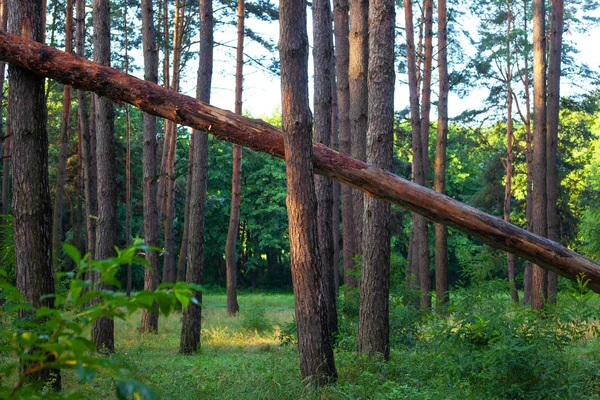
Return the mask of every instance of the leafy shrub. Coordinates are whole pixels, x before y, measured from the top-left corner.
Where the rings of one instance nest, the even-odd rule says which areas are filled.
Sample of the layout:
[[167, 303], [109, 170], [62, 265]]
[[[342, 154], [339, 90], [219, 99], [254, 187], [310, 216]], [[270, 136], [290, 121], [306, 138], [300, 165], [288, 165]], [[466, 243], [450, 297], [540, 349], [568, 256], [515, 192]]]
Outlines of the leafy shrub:
[[244, 312], [242, 318], [242, 325], [243, 329], [252, 332], [263, 333], [272, 331], [273, 327], [273, 322], [267, 317], [265, 308], [256, 306], [258, 307], [253, 307]]
[[[83, 384], [93, 379], [98, 372], [107, 375], [115, 381], [115, 391], [118, 398], [127, 398], [134, 395], [141, 399], [154, 399], [156, 395], [153, 390], [140, 382], [128, 378], [126, 372], [115, 362], [95, 353], [95, 346], [89, 338], [89, 331], [97, 319], [101, 317], [127, 319], [133, 312], [142, 309], [169, 315], [179, 301], [184, 307], [195, 301], [194, 292], [200, 290], [199, 286], [182, 283], [163, 285], [156, 291], [142, 291], [129, 298], [110, 290], [97, 290], [97, 284], [104, 283], [120, 287], [116, 277], [120, 266], [131, 264], [147, 265], [146, 260], [137, 256], [138, 252], [150, 249], [138, 241], [133, 245], [123, 250], [117, 250], [117, 257], [91, 262], [88, 256], [83, 257], [74, 246], [65, 245], [64, 250], [73, 260], [77, 267], [76, 272], [59, 274], [61, 278], [69, 278], [66, 293], [54, 295], [54, 308], [41, 307], [36, 309], [24, 299], [8, 278], [8, 273], [0, 267], [0, 286], [7, 301], [0, 310], [0, 349], [3, 360], [0, 370], [0, 375], [4, 377], [0, 383], [0, 398], [38, 398], [44, 391], [44, 383], [34, 383], [31, 378], [43, 371], [62, 370], [74, 370]], [[91, 271], [98, 275], [95, 283], [84, 279], [86, 272]], [[69, 397], [68, 393], [49, 393], [51, 398]], [[19, 310], [24, 311], [27, 317], [19, 319], [16, 314]], [[100, 298], [100, 302], [90, 305], [90, 300]]]

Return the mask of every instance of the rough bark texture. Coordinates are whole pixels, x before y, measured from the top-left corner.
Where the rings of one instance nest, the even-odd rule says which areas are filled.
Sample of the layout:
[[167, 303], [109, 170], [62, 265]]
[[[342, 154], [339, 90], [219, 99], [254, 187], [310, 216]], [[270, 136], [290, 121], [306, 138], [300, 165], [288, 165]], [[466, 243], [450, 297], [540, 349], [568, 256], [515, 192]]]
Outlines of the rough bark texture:
[[302, 0], [285, 0], [280, 3], [280, 39], [279, 46], [281, 65], [282, 117], [286, 158], [287, 195], [286, 200], [288, 215], [290, 243], [290, 260], [295, 300], [295, 312], [297, 324], [301, 374], [306, 384], [324, 384], [336, 379], [337, 375], [334, 362], [333, 350], [331, 346], [322, 287], [322, 263], [320, 258], [317, 219], [317, 202], [315, 192], [312, 158], [312, 117], [309, 106], [308, 89], [308, 46], [306, 10], [306, 2]]
[[[329, 0], [315, 0], [312, 7], [313, 15], [313, 45], [314, 73], [314, 141], [331, 148], [332, 124], [332, 92], [331, 88], [332, 78], [332, 59], [333, 55], [332, 18], [331, 9]], [[334, 264], [334, 250], [332, 226], [333, 202], [333, 183], [330, 178], [322, 176], [315, 176], [315, 190], [317, 195], [319, 248], [322, 265], [323, 290], [328, 330], [332, 334], [337, 330], [337, 318]]]
[[192, 130], [190, 137], [188, 159], [188, 167], [186, 183], [185, 205], [184, 210], [184, 222], [180, 252], [178, 260], [176, 282], [185, 282], [186, 277], [187, 259], [187, 252], [189, 240], [189, 210], [192, 185], [193, 171], [193, 156], [194, 138], [195, 136]]
[[[332, 220], [333, 252], [334, 293], [337, 298], [339, 292], [340, 278], [340, 232], [340, 195], [341, 189], [339, 183], [334, 181], [333, 184], [332, 195], [333, 199]], [[335, 62], [335, 54], [332, 53], [332, 68], [331, 81], [332, 103], [331, 114], [332, 112], [332, 123], [331, 148], [335, 150], [339, 150], [339, 130], [338, 107]]]
[[[340, 152], [351, 156], [351, 138], [349, 114], [350, 108], [349, 80], [348, 76], [349, 54], [349, 42], [348, 37], [349, 33], [348, 14], [349, 7], [348, 0], [335, 0], [334, 5], [334, 25], [335, 39], [337, 84], [339, 132]], [[355, 236], [352, 188], [344, 184], [341, 188], [342, 215], [343, 271], [343, 280], [346, 288], [358, 288], [358, 282], [355, 278], [355, 264], [353, 259], [356, 247]]]
[[[447, 58], [447, 5], [446, 0], [438, 0], [438, 60], [439, 82], [438, 119], [436, 148], [434, 190], [440, 193], [444, 193], [446, 180], [446, 157], [448, 126], [448, 104], [449, 82]], [[438, 310], [444, 307], [448, 300], [448, 260], [447, 229], [444, 225], [435, 224], [435, 268], [436, 306]]]
[[[144, 238], [146, 245], [154, 247], [158, 246], [158, 213], [156, 199], [156, 158], [157, 148], [156, 133], [157, 129], [156, 122], [156, 116], [148, 113], [143, 113], [143, 186], [144, 202], [143, 206], [144, 218]], [[158, 83], [158, 54], [156, 46], [156, 32], [154, 24], [154, 16], [152, 0], [142, 0], [141, 6], [142, 10], [142, 28], [145, 80], [154, 84]], [[144, 290], [156, 290], [158, 286], [159, 256], [157, 252], [152, 250], [146, 250], [146, 258], [151, 266], [144, 271]], [[143, 310], [140, 331], [158, 333], [158, 314]]]
[[[390, 275], [390, 203], [371, 197], [365, 197], [364, 228], [362, 258], [362, 275], [360, 285], [360, 303], [358, 337], [358, 352], [371, 355], [380, 354], [387, 359], [390, 351], [389, 338], [389, 297]], [[392, 166], [394, 111], [394, 37], [395, 5], [394, 0], [371, 0], [369, 4], [369, 45], [368, 100], [367, 163], [389, 170]]]
[[[409, 94], [412, 136], [413, 170], [413, 181], [417, 184], [425, 186], [424, 168], [422, 164], [422, 159], [421, 155], [423, 151], [422, 140], [420, 128], [420, 111], [418, 94], [417, 69], [414, 39], [414, 30], [412, 4], [410, 0], [404, 0], [406, 35], [406, 50], [408, 73]], [[426, 223], [425, 219], [418, 215], [413, 213], [412, 218], [412, 224], [409, 249], [409, 273], [408, 282], [411, 288], [416, 289], [420, 283], [420, 269], [421, 261], [428, 258], [428, 248], [423, 249], [420, 243], [425, 243], [427, 238], [426, 231]]]
[[[96, 95], [96, 111], [95, 116], [96, 138], [97, 171], [98, 215], [96, 235], [96, 258], [103, 259], [114, 256], [114, 247], [117, 243], [116, 233], [117, 229], [116, 206], [117, 201], [116, 190], [115, 160], [114, 147], [114, 111], [112, 102], [109, 98]], [[110, 66], [110, 5], [108, 0], [94, 0], [93, 20], [94, 30], [94, 60], [97, 64]], [[91, 335], [98, 352], [114, 353], [114, 320], [107, 318], [100, 318], [95, 322]], [[109, 289], [107, 285], [99, 284], [98, 289]]]
[[[0, 31], [0, 58], [18, 67], [27, 69], [80, 89], [93, 91], [112, 99], [129, 103], [145, 111], [212, 134], [218, 139], [227, 141], [281, 158], [285, 158], [284, 140], [280, 130], [260, 120], [247, 118], [206, 104], [200, 101], [111, 69], [47, 46]], [[418, 213], [433, 221], [452, 227], [479, 239], [492, 247], [511, 252], [572, 280], [581, 272], [590, 280], [589, 287], [595, 291], [600, 291], [600, 264], [576, 253], [557, 243], [527, 231], [451, 198], [401, 178], [389, 172], [315, 143], [312, 152], [313, 162], [316, 172], [363, 191], [371, 196], [386, 200], [410, 211]]]
[[[230, 216], [226, 246], [226, 268], [227, 302], [227, 311], [229, 315], [235, 315], [239, 312], [239, 307], [237, 299], [237, 275], [236, 252], [236, 245], [239, 229], [241, 189], [242, 148], [238, 145], [234, 145], [232, 157], [232, 180], [231, 203]], [[242, 115], [243, 54], [244, 34], [244, 0], [238, 0], [238, 21], [236, 65], [235, 109], [235, 114]]]
[[[42, 301], [41, 296], [54, 294], [54, 277], [52, 265], [51, 240], [51, 206], [48, 177], [46, 110], [44, 87], [44, 78], [20, 67], [11, 65], [9, 69], [10, 80], [8, 101], [9, 129], [12, 135], [12, 154], [17, 162], [13, 163], [13, 196], [12, 207], [14, 239], [16, 285], [26, 301], [37, 307], [53, 307], [53, 297], [47, 297]], [[8, 31], [32, 40], [42, 41], [42, 1], [26, 0], [9, 0], [7, 4], [8, 16]], [[60, 389], [61, 379], [59, 370], [42, 370], [34, 379], [45, 381], [53, 379], [52, 388]], [[25, 311], [20, 309], [19, 318], [25, 317]]]
[[[204, 227], [208, 161], [208, 136], [200, 131], [194, 131], [194, 161], [192, 175], [193, 179], [192, 186], [192, 196], [190, 200], [190, 219], [188, 253], [188, 265], [186, 279], [188, 283], [201, 284], [203, 279], [204, 259]], [[197, 98], [201, 101], [209, 103], [213, 69], [213, 12], [211, 0], [200, 0], [200, 63], [198, 72], [197, 91]], [[183, 312], [180, 348], [181, 353], [190, 353], [196, 351], [200, 344], [201, 321], [202, 315], [201, 311], [202, 293], [196, 293], [197, 304], [190, 303], [189, 307]], [[210, 131], [210, 125], [194, 128]]]
[[[128, 103], [125, 107], [126, 152], [125, 169], [126, 176], [125, 181], [126, 188], [125, 199], [126, 204], [125, 239], [127, 247], [131, 244], [131, 238], [132, 234], [131, 229], [131, 220], [132, 216], [131, 201], [131, 130], [130, 109]], [[128, 24], [127, 17], [128, 9], [126, 3], [123, 12], [124, 35], [125, 49], [125, 72], [129, 74], [129, 60], [128, 49], [129, 45], [128, 36]], [[132, 288], [132, 281], [133, 267], [131, 263], [127, 267], [127, 274], [126, 293], [127, 297], [130, 297]]]
[[[3, 123], [2, 118], [0, 118], [0, 137], [2, 138], [3, 152], [2, 186], [1, 209], [2, 214], [7, 214], [9, 209], [9, 176], [10, 162], [9, 154], [10, 142], [7, 126], [2, 133]], [[0, 115], [2, 115], [4, 100], [4, 88], [5, 80], [6, 64], [4, 61], [0, 61]], [[0, 0], [0, 29], [6, 32], [7, 28], [8, 13], [7, 8], [7, 0]]]
[[[368, 20], [369, 0], [349, 0], [349, 9], [350, 28], [349, 37], [349, 63], [348, 70], [350, 105], [349, 114], [351, 141], [351, 156], [364, 162], [366, 158], [366, 143], [368, 100], [367, 76], [368, 72], [368, 39], [369, 31]], [[354, 226], [355, 246], [353, 256], [360, 255], [362, 250], [364, 199], [364, 194], [359, 191], [352, 191], [353, 199]]]
[[[527, 230], [533, 232], [532, 218], [533, 200], [533, 156], [532, 145], [531, 122], [531, 109], [530, 80], [528, 72], [522, 78], [524, 88], [525, 106], [525, 115], [521, 115], [526, 132], [526, 188], [526, 210]], [[525, 266], [524, 275], [523, 304], [531, 304], [532, 280], [532, 274], [533, 264], [528, 260]], [[529, 52], [526, 46], [523, 56], [524, 71], [529, 71]], [[523, 27], [524, 37], [526, 40], [528, 29], [527, 18], [523, 18]], [[523, 11], [525, 15], [528, 13], [528, 0], [523, 0]]]
[[[64, 85], [60, 133], [60, 139], [55, 200], [53, 209], [52, 238], [53, 258], [55, 269], [57, 269], [62, 258], [61, 254], [63, 209], [66, 174], [66, 169], [68, 154], [70, 114], [71, 104], [71, 87], [68, 85]], [[73, 7], [73, 0], [67, 0], [65, 36], [65, 52], [71, 53], [73, 40], [72, 33]]]
[[[93, 260], [95, 257], [96, 230], [97, 200], [97, 185], [95, 151], [95, 144], [92, 146], [93, 141], [91, 136], [90, 123], [86, 93], [84, 90], [78, 90], [78, 113], [81, 142], [81, 152], [83, 169], [84, 191], [86, 214], [85, 220], [86, 226], [86, 247]], [[84, 57], [85, 28], [85, 9], [83, 0], [76, 0], [76, 52], [80, 57]]]
[[[428, 171], [429, 159], [428, 155], [429, 147], [430, 114], [431, 104], [431, 86], [432, 74], [433, 52], [432, 40], [433, 34], [433, 0], [424, 0], [424, 46], [423, 75], [421, 99], [421, 116], [420, 123], [421, 145], [422, 154], [420, 163], [423, 169], [423, 182], [419, 184], [426, 186], [428, 179]], [[419, 250], [418, 255], [419, 281], [421, 289], [421, 307], [426, 308], [431, 308], [431, 299], [429, 291], [431, 290], [431, 280], [428, 225], [426, 221], [422, 224], [418, 222], [415, 238]]]
[[[557, 151], [559, 116], [560, 87], [562, 37], [564, 26], [564, 0], [552, 0], [551, 24], [549, 36], [550, 40], [550, 47], [548, 61], [548, 67], [547, 90], [548, 88], [546, 123], [547, 173], [546, 177], [547, 187], [547, 221], [548, 239], [555, 241], [559, 241], [559, 220], [557, 210], [557, 197], [559, 186], [557, 170]], [[557, 276], [554, 272], [548, 272], [548, 299], [549, 303], [555, 303], [558, 283]]]
[[[545, 31], [545, 0], [533, 0], [533, 65], [534, 99], [533, 172], [533, 211], [532, 220], [534, 233], [543, 237], [547, 236], [547, 221], [546, 208], [547, 202], [546, 179], [546, 94]], [[547, 282], [547, 271], [534, 264], [532, 279], [532, 300], [531, 304], [534, 309], [543, 309], [546, 300]]]

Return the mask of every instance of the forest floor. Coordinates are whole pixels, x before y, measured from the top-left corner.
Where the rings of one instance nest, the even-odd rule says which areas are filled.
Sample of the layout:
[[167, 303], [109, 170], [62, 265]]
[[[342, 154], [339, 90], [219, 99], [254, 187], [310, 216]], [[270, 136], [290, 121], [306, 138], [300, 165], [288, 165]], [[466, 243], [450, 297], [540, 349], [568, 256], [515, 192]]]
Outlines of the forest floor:
[[[561, 336], [565, 333], [554, 325], [535, 328], [541, 332], [532, 339], [523, 339], [529, 320], [519, 320], [522, 327], [512, 328], [516, 312], [511, 312], [510, 322], [489, 308], [490, 318], [466, 322], [460, 310], [451, 318], [413, 317], [403, 311], [392, 313], [392, 357], [390, 362], [376, 361], [357, 356], [354, 350], [355, 339], [337, 339], [336, 360], [339, 376], [338, 384], [319, 389], [305, 389], [302, 384], [296, 344], [282, 344], [282, 333], [289, 339], [293, 328], [294, 303], [292, 294], [241, 293], [239, 297], [241, 311], [238, 317], [227, 317], [225, 294], [204, 294], [203, 302], [202, 350], [194, 355], [178, 354], [181, 313], [175, 313], [166, 319], [161, 316], [159, 334], [141, 334], [137, 331], [140, 315], [136, 313], [130, 322], [120, 321], [116, 323], [116, 353], [110, 358], [129, 371], [129, 376], [153, 387], [160, 399], [408, 399], [582, 398], [589, 399], [600, 398], [600, 347], [596, 338], [573, 342]], [[99, 376], [85, 385], [79, 385], [75, 372], [68, 371], [63, 374], [63, 387], [77, 398], [100, 399], [114, 398], [115, 392], [111, 378]], [[354, 325], [341, 318], [341, 325], [346, 335], [351, 336]], [[448, 320], [464, 320], [459, 325]]]

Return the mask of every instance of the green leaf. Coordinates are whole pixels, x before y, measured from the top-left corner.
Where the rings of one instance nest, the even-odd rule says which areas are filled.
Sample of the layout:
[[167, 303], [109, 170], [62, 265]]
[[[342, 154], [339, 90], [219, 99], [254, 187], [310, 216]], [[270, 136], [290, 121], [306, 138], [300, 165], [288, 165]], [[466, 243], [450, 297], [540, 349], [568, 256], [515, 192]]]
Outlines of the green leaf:
[[79, 362], [75, 365], [75, 369], [79, 377], [79, 383], [84, 384], [90, 381], [94, 378], [95, 374], [95, 370], [86, 366], [85, 367], [83, 363]]
[[70, 244], [66, 243], [64, 244], [63, 245], [63, 249], [66, 254], [73, 260], [76, 265], [79, 265], [81, 261], [81, 255], [78, 249], [74, 246]]

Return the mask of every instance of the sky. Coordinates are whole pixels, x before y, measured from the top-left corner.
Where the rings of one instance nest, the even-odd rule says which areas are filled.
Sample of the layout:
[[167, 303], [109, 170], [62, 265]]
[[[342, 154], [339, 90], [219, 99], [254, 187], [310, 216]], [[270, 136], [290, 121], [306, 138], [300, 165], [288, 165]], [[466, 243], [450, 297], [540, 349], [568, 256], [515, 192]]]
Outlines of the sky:
[[[245, 65], [244, 72], [243, 112], [254, 117], [268, 116], [280, 110], [280, 85], [279, 78], [254, 65]], [[234, 49], [236, 42], [235, 27], [231, 26], [215, 33], [215, 41], [225, 43], [233, 48], [216, 47], [215, 56], [211, 104], [220, 108], [232, 110], [234, 106], [235, 68]], [[576, 62], [588, 64], [592, 68], [598, 70], [600, 63], [600, 53], [596, 44], [600, 39], [600, 27], [594, 27], [586, 33], [580, 33], [570, 28], [565, 34], [565, 39], [574, 42], [580, 53], [575, 56]], [[455, 93], [451, 92], [449, 96], [449, 114], [451, 118], [466, 110], [481, 105], [487, 94], [484, 89], [475, 89], [467, 97], [461, 98]], [[246, 19], [246, 23], [255, 31], [276, 44], [278, 40], [278, 23], [268, 23]], [[197, 65], [197, 60], [191, 60], [182, 75], [182, 92], [194, 97]], [[405, 81], [406, 77], [397, 73], [395, 89], [395, 110], [401, 110], [408, 107], [408, 89]], [[574, 86], [563, 80], [560, 93], [564, 96], [577, 94], [592, 88], [582, 88]], [[245, 51], [248, 54], [265, 54], [265, 50], [256, 43], [246, 40]], [[465, 18], [466, 24], [461, 27], [475, 33], [478, 20], [474, 18]], [[312, 45], [311, 10], [308, 8], [308, 30], [309, 40]], [[309, 71], [309, 92], [312, 102], [312, 73]], [[312, 55], [309, 59], [309, 69], [312, 70]], [[398, 12], [397, 16], [398, 22], [404, 15]], [[397, 34], [397, 42], [404, 39]], [[596, 11], [595, 16], [600, 17], [600, 11]], [[434, 70], [434, 79], [438, 75]], [[449, 59], [454, 56], [450, 52]]]

